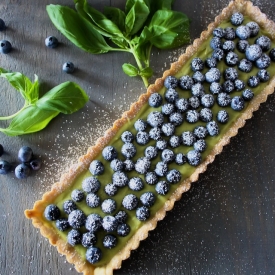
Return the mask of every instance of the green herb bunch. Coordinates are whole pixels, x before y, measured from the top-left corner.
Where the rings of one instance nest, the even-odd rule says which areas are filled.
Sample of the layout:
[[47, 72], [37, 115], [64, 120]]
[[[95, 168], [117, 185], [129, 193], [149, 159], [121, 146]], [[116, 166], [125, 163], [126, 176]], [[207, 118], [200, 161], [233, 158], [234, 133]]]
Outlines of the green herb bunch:
[[74, 0], [76, 10], [65, 6], [55, 5], [52, 4], [47, 6], [47, 11], [50, 18], [57, 29], [73, 43], [78, 47], [89, 53], [96, 54], [118, 51], [128, 52], [134, 55], [137, 66], [127, 63], [123, 64], [122, 68], [125, 73], [130, 76], [141, 76], [146, 87], [148, 86], [148, 78], [152, 76], [153, 72], [150, 66], [150, 57], [152, 46], [161, 49], [169, 49], [177, 47], [190, 42], [189, 29], [189, 19], [185, 14], [172, 10], [172, 4], [173, 0], [126, 0], [125, 11], [115, 7], [105, 7], [103, 14], [88, 4], [86, 0]]

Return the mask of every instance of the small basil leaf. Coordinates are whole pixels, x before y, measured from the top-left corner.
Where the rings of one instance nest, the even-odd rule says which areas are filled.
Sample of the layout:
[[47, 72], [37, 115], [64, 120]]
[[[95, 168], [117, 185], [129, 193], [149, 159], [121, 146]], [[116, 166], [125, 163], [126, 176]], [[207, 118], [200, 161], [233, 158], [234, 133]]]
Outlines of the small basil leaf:
[[148, 78], [152, 76], [153, 75], [153, 71], [152, 68], [148, 67], [147, 67], [143, 69], [142, 69], [139, 74], [141, 76]]
[[5, 129], [1, 129], [1, 131], [7, 135], [12, 136], [27, 134], [39, 131], [46, 127], [51, 120], [59, 114], [59, 112], [55, 111], [41, 109], [34, 105], [30, 105], [19, 113], [18, 115], [14, 117], [9, 126]]
[[125, 74], [126, 74], [131, 77], [137, 76], [139, 73], [137, 68], [131, 64], [127, 63], [124, 63], [122, 66], [122, 68]]
[[118, 26], [118, 27], [123, 33], [125, 30], [125, 18], [126, 16], [124, 12], [118, 8], [112, 7], [105, 7], [104, 10], [104, 15]]
[[43, 96], [36, 102], [36, 106], [44, 110], [48, 110], [60, 112], [66, 114], [70, 114], [78, 110], [83, 107], [88, 100], [89, 99], [87, 95], [76, 83], [70, 82], [65, 82], [55, 87], [48, 92]]
[[158, 10], [170, 10], [172, 9], [172, 5], [174, 1], [175, 0], [164, 0], [160, 1], [152, 1], [151, 6], [151, 10], [152, 12], [156, 12]]
[[93, 27], [93, 25], [83, 18], [76, 12], [70, 8], [51, 4], [46, 7], [49, 16], [52, 22], [59, 31], [78, 47], [86, 51], [94, 54], [98, 54], [107, 52], [112, 49], [106, 42], [102, 35], [97, 32]]
[[128, 48], [128, 44], [127, 42], [124, 38], [118, 37], [116, 38], [110, 38], [112, 42], [121, 48], [126, 49]]

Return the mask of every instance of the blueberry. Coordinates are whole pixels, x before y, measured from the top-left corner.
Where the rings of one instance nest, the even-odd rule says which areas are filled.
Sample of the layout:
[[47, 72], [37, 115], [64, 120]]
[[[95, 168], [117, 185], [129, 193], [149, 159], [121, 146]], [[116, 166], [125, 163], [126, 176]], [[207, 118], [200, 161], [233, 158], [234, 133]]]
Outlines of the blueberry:
[[162, 96], [158, 93], [155, 93], [151, 94], [148, 100], [149, 105], [152, 107], [156, 108], [161, 106], [162, 102]]
[[86, 199], [86, 203], [89, 207], [94, 208], [98, 207], [100, 204], [100, 197], [97, 195], [93, 193], [89, 193], [88, 195], [87, 193]]
[[163, 161], [163, 162], [167, 163], [171, 163], [175, 158], [175, 155], [173, 151], [169, 149], [166, 149], [162, 151], [161, 157]]
[[124, 172], [118, 171], [119, 172], [114, 172], [114, 174], [112, 176], [112, 181], [115, 186], [119, 187], [123, 187], [127, 185], [129, 181], [128, 177], [127, 176]]
[[112, 161], [113, 159], [117, 158], [118, 154], [116, 150], [113, 146], [107, 146], [103, 149], [102, 154], [103, 158], [108, 161]]
[[156, 184], [158, 180], [158, 177], [156, 173], [154, 172], [147, 172], [145, 176], [145, 180], [147, 184], [152, 185]]
[[200, 105], [200, 99], [198, 97], [194, 96], [193, 96], [189, 98], [188, 101], [190, 108], [195, 109], [197, 109]]
[[252, 62], [246, 59], [242, 59], [239, 63], [238, 68], [242, 71], [247, 73], [251, 71], [253, 67], [253, 66]]
[[171, 88], [171, 89], [166, 90], [165, 94], [164, 94], [166, 101], [170, 103], [174, 103], [179, 97], [179, 96], [178, 92], [174, 89]]
[[67, 231], [65, 230], [69, 229], [70, 226], [67, 219], [63, 218], [61, 219], [56, 220], [56, 226], [59, 231]]
[[173, 88], [173, 89], [177, 87], [178, 83], [178, 79], [176, 77], [172, 76], [167, 76], [164, 81], [164, 85], [167, 89], [172, 88]]
[[113, 235], [109, 234], [105, 236], [104, 235], [103, 242], [103, 246], [106, 248], [110, 249], [114, 248], [117, 244], [117, 238]]
[[203, 126], [198, 126], [196, 127], [195, 128], [193, 133], [195, 137], [195, 138], [202, 139], [203, 139], [207, 136], [208, 132], [206, 128]]
[[201, 156], [200, 152], [199, 152], [195, 150], [192, 150], [188, 152], [187, 155], [187, 159], [188, 163], [192, 166], [198, 166], [200, 164], [201, 160]]
[[219, 128], [218, 124], [214, 121], [210, 121], [212, 122], [208, 122], [206, 125], [207, 130], [209, 135], [212, 136], [217, 136], [219, 133]]
[[125, 224], [127, 223], [121, 223], [123, 224], [119, 224], [117, 228], [117, 232], [118, 236], [124, 237], [128, 235], [130, 233], [130, 229], [129, 225]]
[[145, 150], [144, 154], [146, 158], [151, 159], [155, 158], [157, 156], [158, 152], [157, 148], [153, 146], [148, 146]]
[[102, 221], [102, 225], [103, 229], [108, 233], [117, 231], [116, 230], [118, 225], [118, 222], [116, 218], [112, 216], [108, 215], [104, 217]]
[[233, 92], [235, 88], [234, 82], [231, 80], [227, 80], [222, 84], [223, 90], [224, 92], [229, 93]]
[[116, 209], [116, 201], [112, 199], [106, 199], [102, 202], [101, 207], [102, 211], [107, 214], [109, 214], [113, 213]]
[[135, 129], [138, 131], [145, 131], [147, 127], [147, 122], [142, 119], [138, 119], [134, 124]]
[[121, 140], [125, 143], [130, 143], [134, 141], [134, 136], [130, 131], [126, 131], [124, 132], [123, 132], [121, 136]]
[[9, 174], [7, 173], [11, 170], [12, 166], [10, 163], [4, 160], [0, 160], [0, 174], [4, 174], [2, 175]]
[[250, 30], [250, 37], [254, 37], [258, 35], [259, 31], [259, 29], [260, 29], [258, 24], [255, 22], [252, 21], [246, 24], [246, 25]]
[[224, 36], [224, 29], [220, 27], [218, 27], [214, 29], [213, 32], [213, 36], [221, 38], [225, 37]]
[[138, 220], [142, 221], [146, 221], [150, 216], [150, 211], [147, 207], [143, 206], [142, 206], [138, 208], [137, 208], [136, 212], [136, 216]]
[[4, 152], [4, 149], [1, 143], [0, 146], [0, 158], [2, 156]]
[[193, 79], [188, 75], [183, 75], [185, 76], [180, 77], [179, 82], [178, 84], [181, 89], [184, 90], [190, 90], [192, 86], [194, 83]]
[[68, 216], [68, 222], [72, 228], [77, 229], [85, 225], [86, 220], [86, 216], [83, 211], [76, 209], [78, 210], [73, 210]]
[[242, 96], [245, 101], [249, 101], [250, 100], [254, 97], [254, 93], [249, 89], [247, 89], [243, 91]]
[[187, 159], [186, 155], [185, 155], [182, 153], [178, 153], [177, 155], [176, 153], [175, 161], [177, 165], [182, 165], [186, 163], [187, 161]]
[[100, 230], [101, 229], [103, 220], [101, 216], [95, 213], [91, 213], [93, 214], [88, 215], [85, 223], [85, 227], [88, 231], [92, 232], [96, 232]]
[[209, 94], [205, 94], [205, 95], [201, 97], [201, 104], [203, 107], [210, 108], [214, 105], [215, 101], [214, 97], [212, 96], [214, 95]]
[[74, 72], [75, 68], [74, 64], [71, 62], [65, 62], [62, 67], [63, 72], [70, 74]]
[[244, 19], [244, 17], [241, 13], [237, 12], [236, 11], [233, 15], [232, 13], [231, 19], [230, 19], [232, 24], [236, 26], [237, 26], [241, 25]]
[[229, 116], [228, 112], [224, 110], [220, 110], [217, 114], [217, 121], [223, 124], [228, 122], [229, 118]]
[[129, 194], [125, 196], [122, 201], [122, 206], [128, 210], [132, 210], [136, 209], [136, 208], [138, 205], [138, 201], [139, 201], [137, 197], [133, 194]]
[[126, 212], [124, 210], [120, 210], [115, 216], [115, 217], [118, 222], [118, 224], [124, 224], [127, 220], [128, 216]]
[[24, 179], [28, 177], [30, 172], [30, 170], [29, 166], [24, 163], [17, 165], [15, 169], [15, 176], [19, 179]]
[[275, 48], [272, 48], [269, 54], [269, 56], [271, 59], [271, 60], [275, 62]]
[[103, 174], [104, 170], [104, 167], [102, 162], [98, 160], [94, 160], [90, 163], [89, 170], [91, 173], [92, 174], [95, 176]]
[[143, 205], [147, 207], [150, 207], [154, 205], [156, 197], [155, 199], [155, 197], [154, 193], [150, 192], [146, 192], [144, 193], [140, 196], [140, 200]]
[[166, 175], [168, 171], [168, 166], [166, 162], [162, 161], [161, 161], [157, 163], [155, 168], [155, 172], [157, 176], [162, 177]]
[[199, 71], [196, 71], [193, 75], [192, 77], [195, 83], [196, 82], [204, 82], [205, 80], [205, 75]]
[[205, 90], [203, 85], [202, 84], [198, 82], [199, 83], [194, 84], [191, 88], [192, 95], [195, 96], [200, 97], [204, 95], [205, 94]]
[[178, 112], [176, 112], [172, 113], [169, 117], [169, 121], [172, 123], [176, 126], [178, 126], [182, 124], [184, 119], [183, 120], [183, 116], [182, 114]]
[[179, 171], [175, 169], [170, 170], [167, 174], [166, 177], [166, 178], [168, 182], [174, 184], [180, 182], [181, 178], [181, 175]]
[[116, 172], [119, 171], [123, 171], [124, 169], [124, 162], [121, 160], [117, 159], [113, 159], [110, 164], [111, 169]]
[[204, 122], [209, 122], [211, 121], [213, 117], [213, 113], [212, 113], [211, 109], [207, 108], [202, 108], [199, 114], [200, 116], [200, 120]]
[[263, 35], [259, 37], [258, 37], [255, 42], [255, 44], [259, 45], [264, 52], [269, 50], [271, 45], [271, 41], [269, 37]]
[[78, 230], [74, 229], [73, 229], [68, 232], [67, 239], [68, 243], [72, 246], [74, 246], [81, 243], [82, 235]]
[[135, 191], [139, 191], [143, 189], [144, 187], [143, 180], [142, 182], [141, 178], [138, 177], [134, 177], [130, 179], [128, 185], [131, 190]]
[[181, 144], [181, 140], [180, 136], [174, 135], [172, 136], [171, 136], [169, 140], [169, 144], [172, 148], [176, 148], [180, 146]]
[[101, 252], [100, 248], [92, 246], [93, 247], [89, 247], [86, 252], [86, 259], [89, 263], [94, 264], [100, 261], [102, 256], [102, 252]]
[[224, 51], [221, 49], [217, 49], [213, 51], [212, 56], [214, 58], [218, 61], [221, 61], [223, 59], [224, 55]]
[[224, 90], [223, 89], [220, 83], [216, 82], [212, 82], [210, 85], [210, 89], [209, 87], [211, 93], [215, 95], [220, 93]]
[[199, 119], [199, 113], [195, 110], [190, 110], [186, 112], [186, 121], [190, 123], [196, 123]]
[[81, 243], [83, 247], [88, 248], [95, 245], [97, 241], [96, 235], [92, 232], [87, 232], [83, 234], [82, 237]]
[[260, 84], [260, 80], [258, 76], [250, 76], [248, 80], [248, 86], [252, 87], [252, 88], [256, 87]]
[[229, 106], [231, 102], [231, 98], [229, 94], [223, 92], [223, 93], [218, 94], [217, 98], [217, 102], [219, 106], [224, 107]]
[[211, 68], [207, 73], [206, 71], [205, 78], [208, 83], [217, 82], [220, 80], [221, 74], [219, 70], [220, 69], [215, 68]]
[[186, 146], [192, 146], [196, 140], [196, 138], [194, 134], [192, 134], [194, 133], [190, 131], [186, 131], [182, 133], [182, 144]]
[[35, 171], [39, 170], [41, 167], [41, 160], [37, 159], [32, 159], [34, 160], [31, 160], [29, 164], [31, 169]]
[[236, 36], [235, 31], [235, 29], [231, 27], [227, 27], [223, 30], [225, 31], [224, 38], [227, 40], [234, 40]]
[[161, 128], [163, 134], [168, 137], [172, 136], [175, 132], [175, 125], [169, 122], [168, 123], [164, 123]]
[[92, 176], [85, 178], [82, 182], [82, 188], [85, 192], [90, 193], [95, 193], [99, 190], [100, 186], [100, 183], [98, 179]]
[[235, 52], [231, 51], [227, 53], [225, 57], [225, 63], [229, 66], [233, 66], [237, 65], [238, 61], [239, 63], [239, 58], [237, 54]]
[[191, 68], [194, 72], [197, 71], [202, 71], [204, 67], [204, 63], [203, 60], [197, 57], [195, 58], [193, 58], [191, 62]]
[[63, 211], [67, 214], [69, 214], [73, 211], [77, 209], [77, 207], [74, 201], [72, 200], [66, 200], [65, 202], [64, 200], [63, 207]]
[[266, 54], [262, 54], [261, 57], [260, 57], [256, 60], [256, 64], [257, 68], [261, 69], [265, 69], [268, 68], [271, 62], [271, 61], [270, 57]]
[[237, 78], [234, 82], [234, 86], [237, 91], [240, 91], [244, 89], [245, 88], [245, 84], [242, 80], [238, 79]]
[[127, 158], [124, 162], [124, 170], [127, 171], [133, 171], [135, 167], [134, 162], [132, 160], [128, 159]]
[[199, 139], [201, 140], [197, 140], [194, 144], [194, 149], [199, 152], [203, 152], [205, 151], [207, 147], [206, 143], [204, 139]]
[[182, 113], [188, 110], [189, 106], [189, 104], [188, 100], [184, 98], [179, 98], [181, 99], [176, 100], [175, 104], [177, 108], [177, 110], [181, 113]]
[[44, 211], [44, 215], [46, 219], [50, 221], [54, 221], [58, 219], [59, 219], [61, 212], [60, 214], [60, 209], [55, 205], [53, 204], [51, 204], [47, 206]]
[[234, 51], [235, 47], [235, 45], [234, 41], [228, 40], [227, 40], [223, 43], [222, 48], [225, 52], [227, 52]]
[[206, 59], [205, 62], [206, 67], [210, 68], [214, 68], [217, 67], [217, 59], [213, 57], [210, 57]]
[[114, 196], [118, 191], [117, 185], [116, 187], [113, 183], [110, 183], [106, 185], [104, 189], [105, 193], [109, 196]]
[[147, 121], [151, 127], [159, 127], [163, 124], [164, 120], [164, 117], [162, 113], [157, 111], [153, 111], [155, 112], [152, 112], [148, 115], [147, 120]]
[[12, 49], [12, 46], [10, 42], [6, 40], [1, 40], [0, 43], [0, 53], [4, 54], [8, 54]]
[[239, 39], [244, 40], [248, 39], [250, 36], [251, 32], [249, 27], [244, 25], [240, 25], [242, 26], [237, 27], [236, 31], [236, 35]]
[[262, 50], [260, 46], [256, 44], [252, 44], [254, 45], [251, 45], [247, 47], [245, 53], [246, 57], [249, 61], [253, 61], [252, 62], [257, 60], [262, 54]]
[[4, 31], [6, 29], [6, 25], [3, 19], [0, 18], [0, 31]]
[[257, 75], [261, 82], [266, 82], [270, 79], [270, 75], [268, 71], [264, 69], [262, 69], [258, 71]]
[[50, 48], [56, 48], [58, 45], [58, 40], [57, 38], [53, 36], [50, 36], [46, 38], [45, 41], [45, 45]]
[[122, 146], [121, 151], [122, 154], [125, 158], [130, 159], [128, 158], [133, 158], [136, 154], [136, 148], [134, 144], [132, 143], [126, 143]]
[[151, 164], [151, 162], [148, 158], [144, 157], [140, 157], [142, 158], [137, 159], [135, 166], [135, 170], [140, 174], [146, 174], [150, 168]]
[[167, 104], [163, 104], [162, 107], [162, 113], [165, 115], [169, 115], [173, 113], [175, 109], [175, 105], [170, 103], [165, 103]]
[[74, 189], [71, 194], [71, 197], [74, 202], [79, 202], [83, 200], [85, 196], [83, 191], [82, 190]]
[[156, 148], [159, 150], [163, 150], [167, 148], [168, 144], [168, 142], [166, 140], [162, 139], [161, 139], [157, 141], [156, 144]]
[[221, 48], [222, 47], [222, 43], [221, 38], [217, 37], [214, 36], [211, 40], [210, 43], [210, 47], [214, 50], [218, 48]]
[[245, 53], [246, 50], [249, 46], [249, 42], [246, 40], [239, 40], [237, 43], [237, 48], [239, 52], [244, 53]]
[[136, 142], [140, 145], [145, 145], [149, 142], [150, 138], [148, 133], [144, 131], [139, 131], [138, 133], [137, 131], [136, 138]]
[[164, 181], [159, 181], [156, 185], [155, 189], [157, 193], [161, 195], [165, 195], [169, 192], [170, 188], [170, 184], [168, 182]]
[[161, 139], [162, 133], [160, 128], [158, 127], [154, 127], [150, 129], [149, 133], [149, 137], [154, 140], [158, 140]]
[[239, 96], [236, 96], [232, 98], [231, 104], [231, 108], [236, 111], [241, 111], [244, 107], [244, 100], [243, 98]]
[[20, 148], [18, 154], [18, 159], [22, 162], [29, 162], [31, 159], [33, 155], [33, 152], [31, 148], [27, 146], [24, 146]]

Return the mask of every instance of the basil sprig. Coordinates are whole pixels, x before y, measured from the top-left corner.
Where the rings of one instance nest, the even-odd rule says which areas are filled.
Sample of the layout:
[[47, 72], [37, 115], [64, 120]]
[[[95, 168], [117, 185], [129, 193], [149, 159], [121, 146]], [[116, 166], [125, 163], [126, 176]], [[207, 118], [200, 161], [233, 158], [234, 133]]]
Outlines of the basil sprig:
[[87, 94], [76, 83], [70, 82], [65, 82], [55, 87], [39, 98], [39, 88], [38, 77], [35, 75], [34, 83], [24, 75], [18, 72], [9, 72], [0, 67], [0, 77], [6, 78], [9, 82], [21, 95], [24, 99], [24, 106], [19, 111], [12, 115], [4, 117], [0, 117], [0, 120], [12, 120], [7, 128], [0, 128], [0, 131], [7, 135], [12, 136], [22, 135], [39, 131], [45, 128], [51, 120], [59, 114], [59, 113], [70, 114], [78, 110], [84, 106], [89, 99]]
[[122, 51], [131, 53], [134, 56], [137, 66], [127, 63], [123, 64], [122, 68], [125, 73], [130, 76], [141, 76], [146, 87], [148, 86], [148, 79], [152, 76], [153, 72], [150, 66], [150, 58], [151, 50], [153, 46], [160, 49], [169, 49], [177, 47], [190, 42], [189, 29], [189, 19], [184, 13], [173, 11], [171, 7], [173, 0], [127, 0], [124, 11], [115, 7], [105, 7], [103, 14], [88, 4], [86, 0], [74, 0], [75, 6], [75, 10], [65, 6], [49, 4], [46, 9], [51, 20], [57, 29], [73, 43], [78, 47], [87, 52], [94, 54], [100, 54], [113, 51]]

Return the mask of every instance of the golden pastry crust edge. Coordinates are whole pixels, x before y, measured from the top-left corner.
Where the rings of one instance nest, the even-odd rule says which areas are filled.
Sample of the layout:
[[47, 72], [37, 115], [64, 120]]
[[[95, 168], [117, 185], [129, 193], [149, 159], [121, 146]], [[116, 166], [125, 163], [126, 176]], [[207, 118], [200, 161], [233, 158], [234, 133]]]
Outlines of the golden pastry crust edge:
[[50, 227], [41, 220], [46, 205], [54, 201], [55, 198], [66, 189], [72, 185], [76, 177], [84, 171], [88, 169], [90, 163], [102, 150], [116, 134], [121, 127], [130, 119], [134, 118], [153, 92], [160, 90], [162, 88], [165, 77], [169, 75], [175, 75], [182, 67], [189, 58], [195, 54], [201, 45], [212, 33], [213, 29], [217, 27], [221, 22], [229, 18], [232, 14], [237, 11], [249, 16], [253, 20], [257, 22], [261, 27], [267, 30], [272, 39], [275, 39], [275, 22], [268, 20], [266, 15], [262, 13], [258, 7], [254, 6], [250, 1], [240, 0], [236, 0], [229, 3], [215, 19], [215, 21], [209, 24], [207, 30], [202, 32], [200, 38], [194, 40], [193, 44], [186, 48], [186, 52], [179, 57], [178, 61], [172, 64], [170, 69], [164, 72], [163, 77], [156, 80], [154, 84], [149, 86], [147, 93], [141, 95], [137, 102], [133, 103], [128, 111], [124, 112], [121, 118], [115, 121], [112, 127], [105, 132], [104, 136], [98, 139], [95, 145], [89, 148], [86, 154], [79, 158], [78, 163], [70, 167], [69, 171], [61, 176], [60, 181], [54, 184], [49, 192], [45, 193], [41, 200], [35, 202], [33, 209], [25, 211], [26, 217], [31, 219], [34, 226], [40, 229], [40, 233], [49, 240], [51, 244], [57, 247], [58, 252], [66, 256], [67, 261], [75, 265], [75, 269], [85, 275], [106, 275], [113, 274], [113, 270], [121, 267], [122, 261], [130, 257], [131, 251], [137, 248], [142, 240], [146, 239], [149, 231], [153, 230], [157, 226], [157, 222], [161, 220], [165, 217], [167, 211], [173, 209], [174, 203], [181, 198], [182, 194], [190, 189], [191, 183], [197, 181], [200, 174], [206, 171], [208, 165], [214, 161], [216, 155], [222, 152], [224, 146], [230, 142], [231, 137], [237, 135], [239, 129], [243, 127], [246, 121], [252, 117], [254, 111], [258, 110], [261, 103], [265, 102], [268, 96], [274, 92], [275, 82], [275, 75], [270, 81], [263, 91], [251, 101], [245, 111], [237, 120], [214, 147], [212, 151], [188, 179], [184, 180], [172, 194], [161, 209], [140, 228], [126, 244], [121, 251], [114, 256], [108, 264], [99, 267], [93, 266], [79, 256], [73, 247], [68, 244], [59, 236], [57, 230]]

